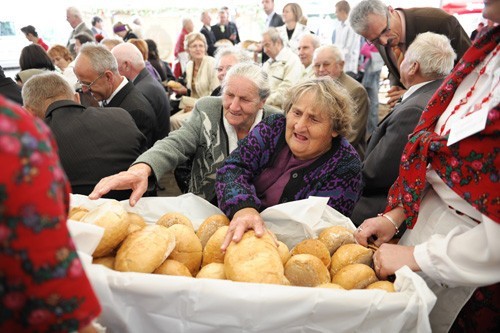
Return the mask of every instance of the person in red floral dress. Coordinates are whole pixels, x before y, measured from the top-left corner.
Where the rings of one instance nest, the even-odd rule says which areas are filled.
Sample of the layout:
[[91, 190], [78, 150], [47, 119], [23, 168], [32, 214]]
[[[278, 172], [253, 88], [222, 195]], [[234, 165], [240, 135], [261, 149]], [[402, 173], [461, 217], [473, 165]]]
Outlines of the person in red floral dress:
[[66, 225], [70, 188], [69, 183], [60, 164], [54, 139], [48, 127], [41, 121], [17, 105], [0, 95], [0, 203], [0, 332], [96, 332], [91, 323], [99, 314], [101, 308], [83, 269]]
[[[500, 204], [499, 178], [500, 160], [499, 154], [500, 117], [500, 26], [496, 25], [475, 40], [430, 100], [402, 154], [398, 178], [391, 188], [385, 213], [377, 217], [365, 220], [355, 234], [358, 242], [364, 246], [372, 236], [379, 249], [374, 255], [374, 268], [379, 277], [384, 278], [405, 265], [415, 271], [419, 271], [429, 287], [437, 295], [437, 301], [429, 316], [432, 332], [500, 332]], [[500, 24], [500, 1], [484, 1], [483, 16]], [[404, 221], [408, 228], [397, 245], [385, 243], [396, 233]]]

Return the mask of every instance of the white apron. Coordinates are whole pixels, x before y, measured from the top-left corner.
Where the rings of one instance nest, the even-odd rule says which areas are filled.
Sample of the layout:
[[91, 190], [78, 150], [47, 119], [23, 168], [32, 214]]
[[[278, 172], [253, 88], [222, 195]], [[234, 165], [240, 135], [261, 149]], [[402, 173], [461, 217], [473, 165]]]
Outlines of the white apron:
[[[420, 205], [420, 210], [417, 221], [413, 229], [407, 229], [399, 243], [401, 245], [414, 246], [423, 243], [429, 239], [431, 235], [438, 234], [445, 235], [450, 231], [458, 226], [472, 228], [478, 224], [467, 216], [480, 220], [482, 215], [477, 211], [448, 187], [446, 185], [433, 170], [427, 171], [427, 181], [432, 186], [428, 188]], [[423, 272], [417, 272], [426, 282], [429, 287], [437, 296], [437, 301], [429, 316], [432, 332], [448, 332], [461, 309], [470, 298], [476, 288], [474, 287], [461, 287], [449, 288], [444, 285], [439, 285]], [[459, 215], [452, 209], [448, 207], [450, 206], [467, 215]]]

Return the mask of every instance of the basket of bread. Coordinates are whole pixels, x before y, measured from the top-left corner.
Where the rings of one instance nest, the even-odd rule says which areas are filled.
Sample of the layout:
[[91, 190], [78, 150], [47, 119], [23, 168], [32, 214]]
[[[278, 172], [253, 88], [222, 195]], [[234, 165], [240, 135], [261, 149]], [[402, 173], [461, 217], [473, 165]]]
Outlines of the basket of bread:
[[103, 307], [103, 312], [99, 321], [111, 332], [160, 331], [167, 326], [169, 331], [182, 332], [234, 331], [243, 332], [285, 332], [424, 331], [429, 328], [428, 315], [436, 299], [418, 275], [404, 267], [397, 272], [395, 283], [379, 280], [372, 268], [373, 249], [356, 244], [353, 234], [354, 227], [350, 220], [328, 206], [323, 198], [312, 198], [271, 207], [262, 213], [269, 233], [257, 238], [253, 231], [247, 231], [239, 243], [232, 242], [224, 253], [220, 249], [230, 221], [218, 208], [191, 193], [177, 197], [142, 198], [135, 207], [129, 207], [128, 202], [102, 199], [94, 201], [79, 195], [71, 195], [70, 228], [77, 245], [82, 242], [78, 229], [90, 226], [99, 227], [100, 233], [86, 265], [86, 270]]

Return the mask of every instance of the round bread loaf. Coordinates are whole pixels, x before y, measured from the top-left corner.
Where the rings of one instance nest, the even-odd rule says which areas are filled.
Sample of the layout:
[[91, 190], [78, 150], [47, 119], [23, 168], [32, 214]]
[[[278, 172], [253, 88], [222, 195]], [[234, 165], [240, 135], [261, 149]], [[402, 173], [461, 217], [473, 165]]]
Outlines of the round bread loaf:
[[220, 249], [223, 242], [225, 238], [227, 231], [229, 227], [227, 226], [222, 226], [211, 236], [203, 250], [202, 267], [211, 263], [224, 263], [224, 258], [225, 254]]
[[174, 89], [178, 89], [182, 88], [182, 84], [176, 81], [172, 80], [171, 80], [166, 83], [167, 88], [168, 87]]
[[151, 273], [163, 263], [175, 246], [176, 242], [175, 235], [166, 228], [158, 225], [148, 225], [142, 229], [131, 234], [127, 237], [118, 251], [115, 260], [115, 269], [119, 271], [129, 272], [134, 272]]
[[89, 211], [89, 209], [85, 207], [81, 206], [77, 206], [79, 207], [74, 207], [70, 209], [70, 211], [68, 215], [68, 219], [71, 219], [76, 221], [80, 221], [84, 215], [85, 216]]
[[333, 226], [323, 230], [319, 235], [318, 239], [325, 244], [330, 253], [330, 256], [333, 255], [336, 250], [341, 246], [345, 244], [352, 244], [356, 243], [353, 232], [346, 228], [342, 226]]
[[174, 259], [184, 264], [189, 270], [192, 276], [196, 276], [200, 268], [202, 259], [202, 247], [199, 239], [191, 227], [181, 224], [173, 224], [168, 230], [174, 233], [176, 241], [175, 247], [171, 253], [168, 259]]
[[158, 268], [154, 270], [153, 274], [159, 274], [177, 276], [181, 276], [192, 277], [192, 276], [188, 268], [183, 264], [175, 260], [171, 259], [166, 259]]
[[333, 255], [331, 261], [330, 275], [333, 276], [342, 268], [350, 264], [358, 263], [363, 264], [370, 266], [372, 263], [373, 251], [361, 245], [357, 244], [345, 244], [340, 247]]
[[197, 278], [220, 279], [225, 280], [226, 278], [224, 270], [224, 264], [222, 263], [214, 263], [216, 262], [208, 264], [205, 266], [203, 266], [196, 276], [196, 278]]
[[114, 269], [115, 256], [106, 256], [104, 257], [96, 258], [95, 257], [91, 263], [105, 266], [111, 269]]
[[394, 284], [392, 282], [383, 280], [382, 281], [378, 281], [371, 284], [366, 287], [366, 289], [379, 289], [384, 290], [388, 292], [395, 292]]
[[129, 222], [130, 222], [128, 230], [128, 234], [140, 230], [146, 226], [147, 224], [144, 219], [143, 217], [136, 213], [130, 212], [128, 212]]
[[224, 268], [227, 279], [235, 281], [244, 282], [279, 284], [283, 284], [284, 268], [274, 240], [270, 234], [266, 233], [260, 238], [256, 237], [254, 230], [249, 230], [243, 236], [241, 241], [237, 243], [231, 242], [226, 251], [224, 259]]
[[292, 249], [291, 254], [293, 256], [299, 254], [311, 254], [319, 258], [328, 269], [331, 261], [331, 257], [328, 249], [324, 243], [317, 239], [305, 239], [299, 243]]
[[337, 284], [329, 282], [330, 283], [327, 283], [321, 284], [316, 287], [320, 288], [324, 288], [335, 289], [345, 290], [346, 289]]
[[334, 275], [331, 282], [339, 285], [348, 290], [355, 289], [363, 289], [370, 285], [378, 280], [375, 273], [373, 269], [368, 266], [364, 264], [352, 264], [344, 267]]
[[280, 241], [278, 241], [278, 252], [281, 258], [283, 264], [284, 266], [289, 259], [290, 259], [291, 255], [291, 254], [287, 245], [284, 243]]
[[203, 249], [206, 245], [206, 244], [210, 238], [220, 227], [229, 225], [230, 221], [225, 215], [221, 214], [217, 214], [210, 216], [205, 220], [200, 226], [196, 232], [196, 234], [199, 238], [201, 242]]
[[187, 226], [194, 230], [192, 223], [189, 218], [188, 218], [184, 215], [180, 213], [175, 212], [171, 212], [165, 214], [160, 217], [156, 223], [158, 225], [160, 225], [164, 226], [168, 228], [176, 224], [179, 224]]
[[327, 268], [319, 258], [311, 254], [298, 254], [292, 256], [285, 265], [285, 275], [292, 285], [297, 286], [314, 287], [321, 284], [330, 282], [330, 275]]
[[94, 250], [93, 257], [100, 257], [105, 256], [110, 253], [128, 235], [128, 229], [129, 225], [128, 214], [119, 202], [115, 200], [110, 200], [106, 202], [88, 212], [80, 221], [93, 224], [104, 228], [104, 233], [102, 238], [96, 249]]

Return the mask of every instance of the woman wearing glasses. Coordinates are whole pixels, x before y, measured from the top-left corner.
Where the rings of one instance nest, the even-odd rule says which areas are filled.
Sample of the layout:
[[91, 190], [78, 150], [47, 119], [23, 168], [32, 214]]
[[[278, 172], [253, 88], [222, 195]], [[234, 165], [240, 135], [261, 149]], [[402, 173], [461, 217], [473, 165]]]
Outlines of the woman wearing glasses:
[[[185, 42], [188, 53], [190, 59], [186, 66], [185, 78], [185, 82], [178, 87], [171, 88], [178, 96], [188, 96], [194, 99], [210, 95], [213, 90], [220, 84], [215, 71], [215, 59], [207, 55], [207, 44], [205, 36], [199, 32], [191, 32], [186, 37]], [[171, 117], [171, 130], [175, 130], [181, 127], [184, 122], [191, 114], [193, 104], [179, 111]]]

